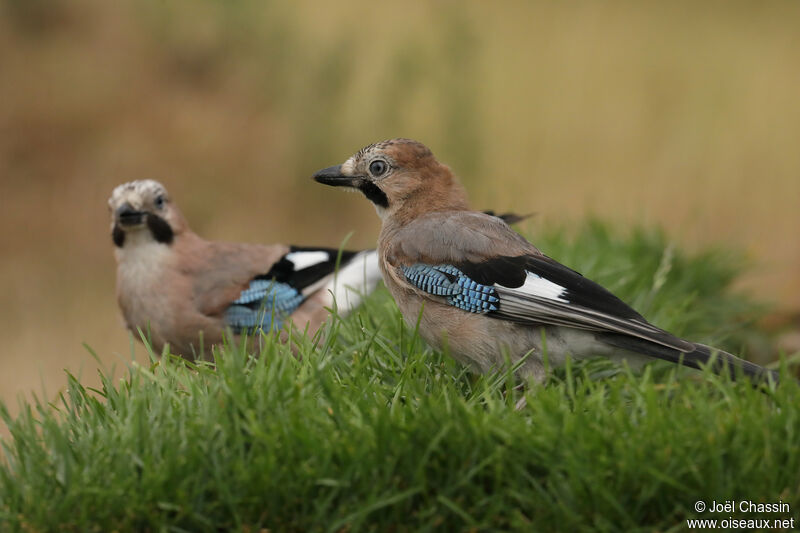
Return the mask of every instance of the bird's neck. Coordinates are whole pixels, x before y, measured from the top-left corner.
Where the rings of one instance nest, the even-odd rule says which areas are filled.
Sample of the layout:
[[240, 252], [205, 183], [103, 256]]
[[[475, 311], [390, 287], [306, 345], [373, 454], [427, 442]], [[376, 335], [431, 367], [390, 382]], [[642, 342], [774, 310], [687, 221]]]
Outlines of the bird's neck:
[[391, 206], [384, 211], [383, 224], [401, 227], [428, 213], [446, 211], [469, 211], [470, 208], [466, 192], [458, 182], [453, 181], [445, 187], [432, 187], [422, 188], [405, 198], [396, 206]]
[[409, 198], [398, 207], [394, 209], [389, 209], [382, 218], [382, 225], [378, 241], [378, 247], [380, 248], [392, 241], [395, 234], [409, 224], [432, 213], [441, 212], [456, 212], [471, 211], [466, 194], [459, 184], [458, 189], [453, 191], [449, 194], [440, 196], [435, 194], [421, 195]]
[[118, 263], [133, 263], [154, 264], [162, 261], [171, 255], [178, 253], [182, 250], [196, 248], [206, 241], [187, 228], [175, 233], [169, 243], [158, 241], [147, 227], [137, 231], [126, 232], [121, 244], [115, 248], [115, 255]]

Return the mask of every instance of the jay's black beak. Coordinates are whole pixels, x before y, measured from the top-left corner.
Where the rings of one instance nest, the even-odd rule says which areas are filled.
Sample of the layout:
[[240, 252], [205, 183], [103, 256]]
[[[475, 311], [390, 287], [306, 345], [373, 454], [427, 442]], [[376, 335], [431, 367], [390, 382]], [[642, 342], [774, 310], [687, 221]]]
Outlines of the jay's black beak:
[[363, 178], [356, 176], [347, 176], [342, 174], [341, 164], [320, 170], [313, 175], [314, 180], [320, 183], [332, 186], [343, 186], [357, 188], [364, 181]]
[[349, 187], [360, 191], [371, 201], [376, 205], [383, 208], [389, 207], [389, 201], [386, 195], [374, 182], [367, 178], [362, 176], [347, 176], [342, 174], [341, 165], [322, 169], [313, 175], [313, 179], [320, 183], [332, 186], [345, 187]]
[[141, 224], [146, 213], [144, 212], [135, 210], [130, 204], [126, 202], [117, 209], [115, 213], [116, 218], [121, 226], [134, 226]]

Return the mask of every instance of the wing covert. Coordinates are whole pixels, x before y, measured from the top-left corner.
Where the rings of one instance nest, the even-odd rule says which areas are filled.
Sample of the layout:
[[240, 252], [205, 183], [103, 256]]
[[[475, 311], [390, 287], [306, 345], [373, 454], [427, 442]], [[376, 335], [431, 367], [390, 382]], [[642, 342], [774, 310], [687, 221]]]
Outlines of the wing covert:
[[268, 272], [253, 277], [246, 286], [224, 311], [224, 321], [236, 334], [249, 329], [261, 329], [280, 328], [284, 320], [296, 310], [305, 301], [306, 297], [323, 285], [333, 274], [340, 259], [344, 266], [356, 256], [356, 252], [343, 251], [327, 248], [304, 248], [292, 246], [287, 253], [272, 265]]
[[305, 298], [298, 290], [288, 284], [270, 280], [254, 279], [235, 301], [225, 310], [224, 317], [225, 322], [236, 334], [248, 329], [270, 329], [271, 327], [280, 328], [284, 319], [298, 308]]
[[611, 332], [634, 336], [682, 351], [692, 351], [695, 346], [650, 324], [639, 314], [603, 287], [546, 257], [521, 256], [496, 258], [479, 263], [432, 265], [420, 263], [401, 269], [406, 281], [415, 288], [445, 301], [452, 306], [471, 312], [485, 314], [489, 317], [530, 325], [554, 325], [601, 332]]

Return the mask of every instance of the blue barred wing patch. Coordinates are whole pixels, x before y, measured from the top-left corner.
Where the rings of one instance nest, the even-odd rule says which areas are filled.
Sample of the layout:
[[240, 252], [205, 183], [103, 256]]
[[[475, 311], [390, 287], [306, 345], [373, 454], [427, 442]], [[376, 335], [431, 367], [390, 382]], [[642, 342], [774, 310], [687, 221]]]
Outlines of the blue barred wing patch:
[[484, 314], [498, 309], [499, 299], [494, 287], [481, 284], [473, 280], [457, 268], [451, 265], [440, 265], [434, 266], [423, 264], [417, 264], [401, 268], [407, 280], [413, 285], [429, 294], [444, 297], [450, 305], [470, 312]]
[[235, 333], [240, 333], [244, 330], [251, 329], [277, 329], [281, 327], [283, 319], [297, 309], [304, 299], [303, 295], [296, 289], [287, 284], [265, 279], [253, 279], [248, 287], [242, 291], [240, 295], [225, 311], [224, 319], [227, 325], [232, 328]]

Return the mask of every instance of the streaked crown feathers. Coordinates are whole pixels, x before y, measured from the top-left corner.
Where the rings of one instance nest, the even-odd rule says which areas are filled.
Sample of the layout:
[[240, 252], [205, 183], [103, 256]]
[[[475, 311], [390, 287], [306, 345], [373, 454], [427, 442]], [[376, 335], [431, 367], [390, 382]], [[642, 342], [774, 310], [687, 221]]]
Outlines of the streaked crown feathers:
[[166, 200], [169, 197], [166, 189], [160, 182], [150, 179], [132, 181], [119, 185], [114, 189], [108, 202], [109, 208], [113, 210], [126, 202], [130, 204], [137, 209], [141, 209], [147, 201], [153, 201], [160, 196]]

